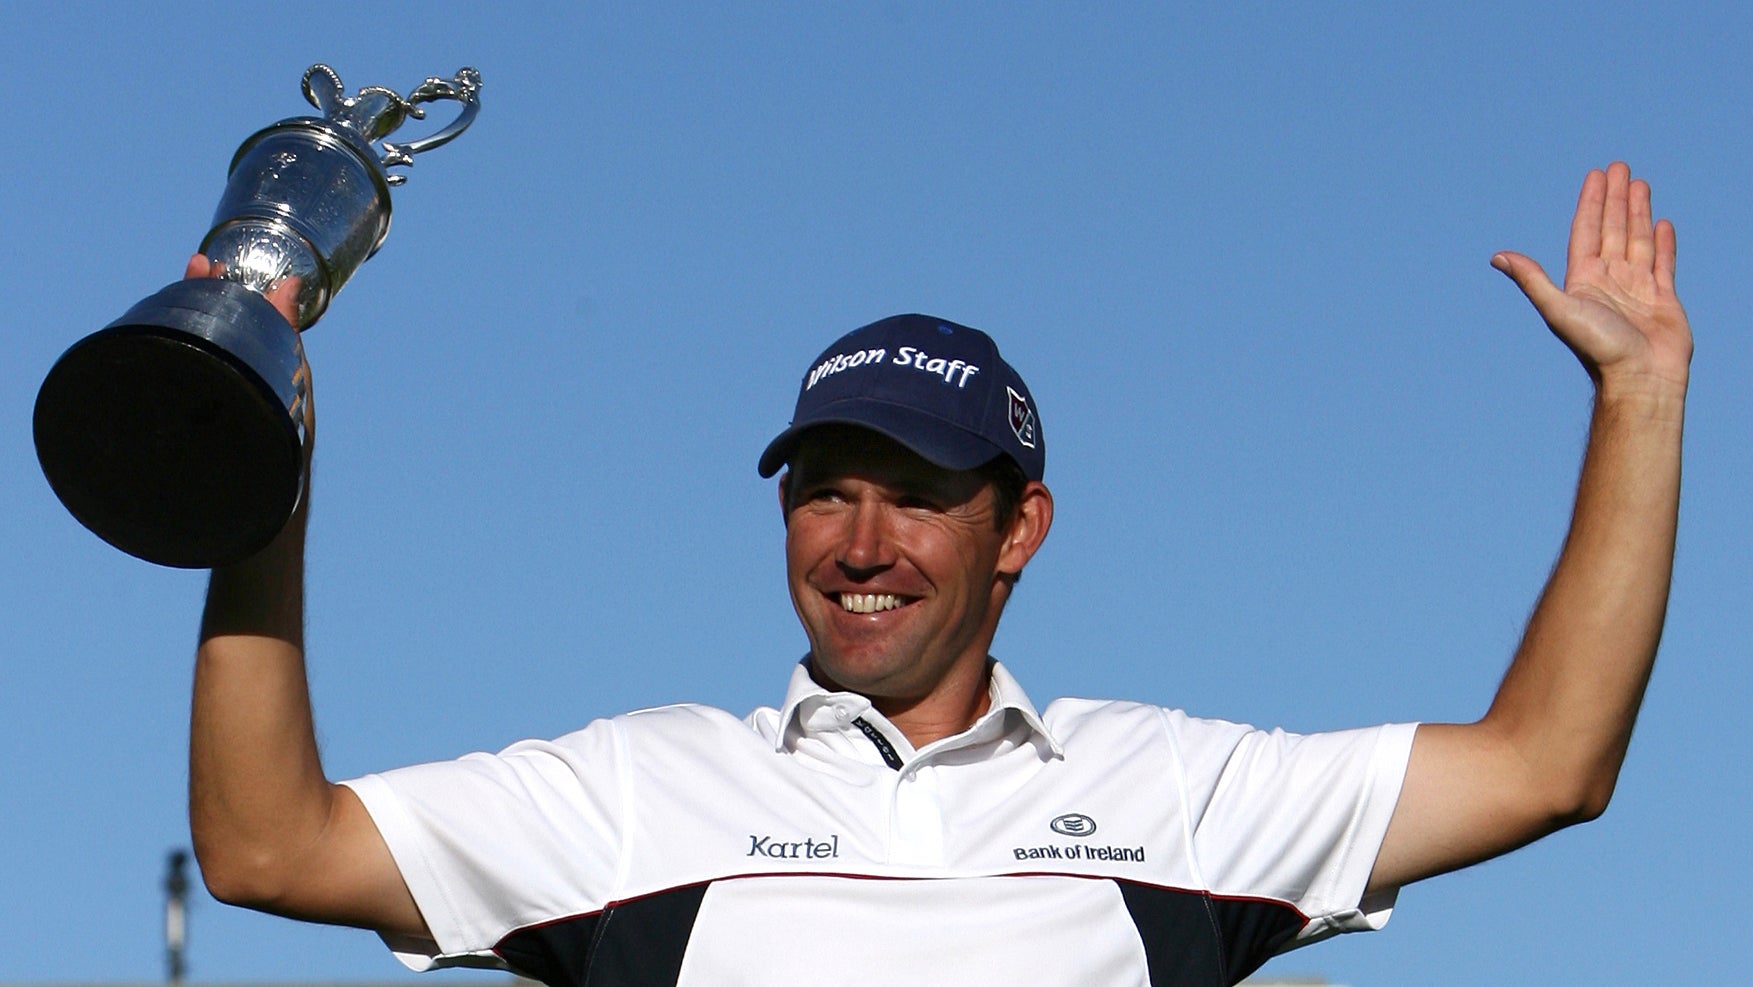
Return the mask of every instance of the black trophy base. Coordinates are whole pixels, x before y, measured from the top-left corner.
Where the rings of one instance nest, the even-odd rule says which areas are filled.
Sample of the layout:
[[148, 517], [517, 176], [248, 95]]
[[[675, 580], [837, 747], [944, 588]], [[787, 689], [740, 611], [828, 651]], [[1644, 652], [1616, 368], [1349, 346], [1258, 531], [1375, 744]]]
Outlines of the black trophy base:
[[297, 503], [302, 485], [302, 354], [296, 330], [259, 294], [232, 282], [203, 279], [175, 283], [131, 308], [122, 318], [71, 347], [52, 368], [39, 393], [34, 412], [34, 438], [42, 469], [59, 498], [78, 521], [116, 548], [152, 563], [183, 568], [209, 568], [240, 560], [265, 547], [284, 526]]

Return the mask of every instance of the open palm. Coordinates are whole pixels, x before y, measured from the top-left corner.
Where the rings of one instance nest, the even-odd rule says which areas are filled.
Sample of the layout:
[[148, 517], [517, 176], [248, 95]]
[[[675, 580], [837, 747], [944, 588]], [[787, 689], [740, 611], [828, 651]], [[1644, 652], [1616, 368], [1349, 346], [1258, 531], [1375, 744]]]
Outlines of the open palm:
[[1605, 171], [1591, 171], [1585, 179], [1572, 223], [1564, 288], [1558, 288], [1534, 260], [1507, 250], [1494, 256], [1492, 264], [1515, 280], [1552, 331], [1573, 351], [1599, 385], [1610, 382], [1642, 387], [1684, 388], [1692, 351], [1689, 324], [1674, 289], [1676, 235], [1669, 220], [1652, 221], [1649, 185], [1631, 178], [1628, 166], [1616, 161]]

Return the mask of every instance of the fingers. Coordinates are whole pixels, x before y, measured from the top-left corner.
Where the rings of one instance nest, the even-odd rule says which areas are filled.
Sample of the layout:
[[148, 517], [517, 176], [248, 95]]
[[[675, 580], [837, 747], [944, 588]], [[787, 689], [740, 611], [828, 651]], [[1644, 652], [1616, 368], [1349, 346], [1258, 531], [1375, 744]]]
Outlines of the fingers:
[[298, 297], [302, 284], [302, 279], [296, 276], [288, 276], [273, 285], [266, 294], [268, 301], [294, 326], [298, 325], [296, 316]]
[[1602, 213], [1600, 246], [1598, 256], [1605, 260], [1621, 259], [1627, 256], [1630, 186], [1630, 168], [1622, 162], [1614, 162], [1607, 168], [1605, 193]]
[[[273, 285], [265, 294], [266, 298], [281, 315], [292, 325], [297, 326], [298, 297], [302, 286], [302, 279], [296, 276], [287, 276]], [[194, 279], [223, 276], [226, 265], [214, 261], [198, 252], [190, 258], [185, 268], [184, 279]]]
[[1673, 272], [1672, 224], [1664, 234], [1653, 218], [1650, 186], [1644, 179], [1632, 179], [1629, 167], [1623, 162], [1614, 162], [1604, 171], [1591, 171], [1585, 178], [1572, 225], [1568, 261], [1570, 272], [1583, 269], [1592, 262], [1628, 262], [1634, 270], [1664, 269], [1669, 280]]
[[1663, 219], [1656, 223], [1652, 237], [1653, 247], [1653, 268], [1657, 285], [1665, 293], [1671, 296], [1675, 291], [1675, 277], [1677, 250], [1677, 239], [1675, 229], [1671, 221]]
[[1656, 251], [1650, 196], [1650, 187], [1646, 181], [1640, 179], [1630, 182], [1628, 196], [1626, 259], [1638, 270], [1647, 269], [1653, 267]]
[[1599, 170], [1592, 170], [1585, 176], [1571, 227], [1567, 259], [1569, 269], [1574, 270], [1585, 262], [1601, 256], [1603, 234], [1602, 221], [1606, 197], [1607, 176]]

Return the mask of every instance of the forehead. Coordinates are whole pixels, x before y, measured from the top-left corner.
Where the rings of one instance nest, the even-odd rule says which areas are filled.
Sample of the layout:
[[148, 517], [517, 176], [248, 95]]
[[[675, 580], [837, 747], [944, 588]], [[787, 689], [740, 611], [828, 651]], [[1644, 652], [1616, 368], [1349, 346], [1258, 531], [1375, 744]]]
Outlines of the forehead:
[[856, 426], [829, 424], [813, 428], [804, 433], [791, 460], [790, 469], [794, 483], [812, 483], [844, 477], [865, 480], [904, 489], [928, 489], [942, 493], [956, 493], [956, 500], [970, 498], [986, 485], [986, 478], [978, 471], [949, 469], [933, 464], [898, 442], [874, 431]]

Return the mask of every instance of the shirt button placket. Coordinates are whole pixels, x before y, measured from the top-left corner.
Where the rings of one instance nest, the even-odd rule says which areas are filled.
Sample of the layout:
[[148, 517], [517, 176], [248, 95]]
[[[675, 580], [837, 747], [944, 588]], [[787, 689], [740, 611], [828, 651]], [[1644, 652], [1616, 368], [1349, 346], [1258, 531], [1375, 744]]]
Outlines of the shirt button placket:
[[895, 781], [893, 804], [894, 837], [891, 855], [894, 863], [936, 866], [944, 861], [944, 823], [936, 769], [932, 765], [915, 763], [900, 771]]

